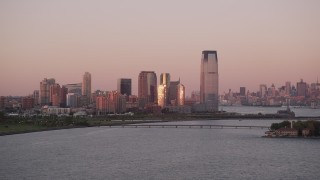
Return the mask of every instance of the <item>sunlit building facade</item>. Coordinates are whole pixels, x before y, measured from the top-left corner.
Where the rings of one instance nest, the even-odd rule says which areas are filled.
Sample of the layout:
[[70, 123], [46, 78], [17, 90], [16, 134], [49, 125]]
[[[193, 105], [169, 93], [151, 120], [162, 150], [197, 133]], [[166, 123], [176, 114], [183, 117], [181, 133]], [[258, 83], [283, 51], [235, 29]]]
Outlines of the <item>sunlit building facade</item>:
[[160, 76], [160, 85], [158, 87], [158, 105], [162, 107], [162, 108], [166, 106], [170, 103], [169, 93], [170, 81], [170, 74], [168, 73], [162, 73]]
[[155, 72], [151, 71], [141, 71], [138, 78], [138, 90], [139, 106], [142, 107], [149, 104], [156, 104], [158, 103], [157, 96], [157, 77]]
[[205, 111], [218, 111], [218, 90], [219, 86], [218, 79], [218, 63], [217, 52], [215, 51], [203, 51], [202, 54], [201, 64], [200, 79], [200, 103], [203, 104], [204, 110]]
[[184, 106], [185, 104], [185, 86], [182, 84], [180, 82], [177, 86], [177, 105], [180, 106]]

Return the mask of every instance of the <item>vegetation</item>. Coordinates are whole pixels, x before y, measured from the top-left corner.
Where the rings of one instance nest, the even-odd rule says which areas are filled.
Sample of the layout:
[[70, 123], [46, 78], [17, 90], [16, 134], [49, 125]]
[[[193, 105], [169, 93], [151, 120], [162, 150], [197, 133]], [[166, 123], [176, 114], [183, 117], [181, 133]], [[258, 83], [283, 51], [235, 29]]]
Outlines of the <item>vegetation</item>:
[[[319, 121], [309, 120], [307, 121], [293, 121], [293, 128], [297, 130], [298, 130], [298, 135], [302, 135], [303, 128], [304, 129], [308, 129], [311, 131], [311, 135], [314, 136], [320, 136], [320, 123]], [[280, 123], [272, 123], [271, 128], [271, 130], [276, 130], [282, 128], [289, 128], [291, 127], [291, 123], [288, 121], [284, 121]]]

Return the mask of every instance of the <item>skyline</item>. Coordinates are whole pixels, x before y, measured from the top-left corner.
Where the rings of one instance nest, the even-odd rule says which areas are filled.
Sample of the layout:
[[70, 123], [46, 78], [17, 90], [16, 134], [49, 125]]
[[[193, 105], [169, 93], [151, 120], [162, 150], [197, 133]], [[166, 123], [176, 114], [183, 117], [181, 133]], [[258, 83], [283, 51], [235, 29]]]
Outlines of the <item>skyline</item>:
[[243, 1], [185, 2], [176, 1], [154, 2], [142, 1], [132, 2], [70, 1], [35, 1], [26, 2], [10, 1], [0, 1], [0, 39], [0, 57], [1, 61], [0, 72], [0, 95], [27, 95], [38, 89], [40, 81], [44, 78], [54, 78], [61, 85], [81, 82], [83, 73], [89, 71], [92, 75], [92, 90], [117, 90], [117, 78], [131, 78], [133, 94], [137, 94], [139, 71], [155, 71], [158, 78], [161, 73], [170, 73], [172, 81], [180, 78], [186, 89], [186, 95], [190, 96], [191, 91], [200, 91], [199, 73], [201, 58], [201, 50], [217, 50], [219, 60], [219, 90], [220, 94], [229, 90], [238, 91], [241, 85], [252, 91], [257, 91], [260, 84], [274, 84], [278, 87], [288, 81], [294, 85], [302, 79], [307, 83], [316, 82], [319, 73], [320, 62], [317, 55], [320, 50], [320, 23], [317, 19], [320, 15], [320, 1]]

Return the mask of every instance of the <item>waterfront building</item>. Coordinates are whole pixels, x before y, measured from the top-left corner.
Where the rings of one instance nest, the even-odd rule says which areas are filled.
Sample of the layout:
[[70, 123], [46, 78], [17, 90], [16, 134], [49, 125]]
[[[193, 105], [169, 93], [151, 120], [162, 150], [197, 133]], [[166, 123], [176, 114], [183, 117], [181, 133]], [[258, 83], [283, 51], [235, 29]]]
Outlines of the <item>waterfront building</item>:
[[70, 108], [62, 108], [54, 106], [44, 106], [44, 108], [42, 110], [43, 113], [50, 115], [62, 115], [67, 116], [69, 115], [71, 111]]
[[122, 79], [118, 79], [117, 84], [117, 90], [120, 94], [129, 96], [132, 95], [132, 80], [130, 79], [120, 78]]
[[170, 80], [170, 74], [168, 73], [161, 73], [160, 78], [160, 85], [158, 87], [158, 105], [162, 108], [168, 105], [169, 103], [169, 96]]
[[45, 78], [44, 80], [40, 82], [40, 105], [49, 105], [50, 103], [50, 86], [54, 84], [55, 84], [55, 79], [52, 78], [50, 79]]
[[297, 96], [307, 97], [306, 96], [307, 90], [307, 86], [306, 82], [303, 82], [302, 78], [301, 81], [297, 83]]
[[138, 78], [138, 90], [139, 106], [141, 107], [145, 107], [145, 105], [152, 104], [157, 104], [158, 100], [157, 99], [157, 77], [155, 72], [151, 71], [141, 71]]
[[202, 54], [201, 64], [200, 75], [200, 102], [202, 105], [202, 111], [218, 111], [218, 90], [219, 86], [218, 79], [218, 63], [217, 52], [215, 51], [203, 51]]
[[168, 94], [166, 85], [159, 85], [158, 88], [158, 105], [162, 108], [166, 106], [167, 104], [166, 102], [167, 98], [167, 94]]
[[[177, 86], [177, 90], [176, 95], [177, 93], [176, 97], [177, 95], [177, 99], [176, 103], [177, 101], [177, 106], [184, 106], [185, 104], [185, 86], [183, 84], [179, 83]], [[180, 83], [180, 80], [179, 81]]]
[[118, 113], [122, 113], [126, 112], [126, 97], [125, 95], [121, 95], [119, 92], [115, 91], [110, 91], [105, 94], [107, 95], [102, 95], [97, 97], [96, 100], [96, 104], [97, 114], [99, 115], [103, 115], [109, 113], [114, 113], [112, 114]]
[[83, 74], [82, 89], [82, 96], [86, 97], [87, 99], [87, 103], [90, 103], [91, 93], [91, 74], [89, 72], [85, 72], [84, 76]]

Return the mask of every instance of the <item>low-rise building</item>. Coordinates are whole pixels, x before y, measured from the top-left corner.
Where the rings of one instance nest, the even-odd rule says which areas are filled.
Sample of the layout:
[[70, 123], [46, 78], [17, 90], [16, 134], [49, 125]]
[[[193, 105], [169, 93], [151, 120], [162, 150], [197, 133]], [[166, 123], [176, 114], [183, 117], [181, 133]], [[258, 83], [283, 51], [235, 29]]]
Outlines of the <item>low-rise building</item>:
[[298, 130], [297, 130], [293, 128], [282, 128], [275, 130], [275, 132], [276, 136], [283, 136], [294, 137], [298, 136]]

